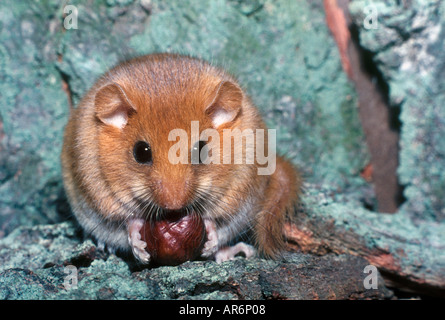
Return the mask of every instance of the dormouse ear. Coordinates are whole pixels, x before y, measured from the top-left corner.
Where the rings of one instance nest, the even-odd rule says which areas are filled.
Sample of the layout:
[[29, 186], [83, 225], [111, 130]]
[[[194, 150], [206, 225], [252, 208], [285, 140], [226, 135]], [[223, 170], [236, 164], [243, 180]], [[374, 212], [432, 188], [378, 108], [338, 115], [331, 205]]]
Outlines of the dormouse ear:
[[243, 94], [241, 90], [238, 86], [233, 83], [229, 81], [223, 81], [216, 90], [213, 100], [206, 108], [206, 114], [211, 117], [212, 122], [214, 127], [217, 128], [234, 120], [241, 110], [242, 102], [243, 98]]
[[135, 111], [135, 109], [127, 97], [122, 87], [115, 83], [100, 88], [95, 97], [95, 108], [97, 117], [104, 123], [115, 127], [121, 129], [127, 124], [129, 115], [130, 113]]

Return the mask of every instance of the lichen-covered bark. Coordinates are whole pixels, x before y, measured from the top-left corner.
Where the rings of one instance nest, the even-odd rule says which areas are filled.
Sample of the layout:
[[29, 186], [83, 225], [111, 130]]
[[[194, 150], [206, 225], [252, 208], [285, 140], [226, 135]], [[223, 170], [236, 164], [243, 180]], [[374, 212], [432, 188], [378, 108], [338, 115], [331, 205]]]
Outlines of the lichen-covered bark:
[[[75, 227], [70, 223], [18, 228], [8, 236], [0, 241], [0, 299], [366, 299], [389, 299], [394, 294], [387, 289], [381, 276], [376, 274], [377, 289], [368, 289], [363, 285], [367, 275], [363, 269], [369, 264], [365, 259], [350, 255], [329, 255], [322, 257], [300, 253], [286, 254], [278, 261], [239, 258], [220, 264], [213, 261], [188, 262], [176, 267], [162, 267], [142, 270], [132, 269], [130, 264], [114, 255], [109, 255], [102, 252], [90, 241], [82, 241], [76, 236]], [[68, 265], [76, 271], [77, 287], [72, 287], [71, 274], [73, 269], [65, 269]]]
[[[444, 82], [445, 58], [443, 50], [445, 43], [445, 24], [444, 19], [445, 3], [439, 0], [417, 1], [371, 1], [353, 0], [349, 6], [354, 22], [359, 29], [360, 45], [374, 54], [374, 62], [382, 74], [389, 88], [389, 104], [400, 109], [401, 130], [400, 135], [400, 164], [398, 171], [400, 181], [405, 187], [404, 193], [407, 200], [402, 209], [410, 214], [414, 219], [421, 220], [427, 219], [440, 222], [445, 222], [445, 180], [444, 176], [445, 160], [444, 154], [445, 146], [443, 138], [445, 131], [443, 112], [445, 99]], [[369, 18], [370, 8], [377, 19], [376, 28], [366, 28], [365, 20]]]
[[371, 212], [359, 207], [358, 203], [344, 199], [334, 198], [332, 190], [327, 188], [323, 191], [307, 188], [308, 197], [304, 199], [302, 208], [293, 224], [287, 224], [286, 231], [289, 241], [289, 246], [304, 252], [322, 255], [330, 252], [351, 254], [363, 257], [371, 264], [379, 268], [391, 285], [416, 292], [440, 296], [445, 296], [445, 225], [430, 221], [414, 222], [407, 213], [400, 212], [396, 214], [382, 214]]

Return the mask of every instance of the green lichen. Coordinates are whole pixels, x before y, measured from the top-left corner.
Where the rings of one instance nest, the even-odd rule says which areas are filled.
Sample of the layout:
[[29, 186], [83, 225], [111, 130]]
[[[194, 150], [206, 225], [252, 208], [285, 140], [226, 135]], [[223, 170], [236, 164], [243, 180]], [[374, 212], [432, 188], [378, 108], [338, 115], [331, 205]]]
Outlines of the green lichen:
[[445, 133], [445, 124], [443, 120], [443, 107], [445, 100], [443, 92], [443, 74], [444, 64], [443, 47], [445, 43], [445, 25], [443, 21], [445, 10], [445, 2], [436, 0], [419, 1], [404, 4], [396, 1], [371, 1], [375, 8], [379, 23], [377, 29], [366, 29], [364, 23], [366, 6], [371, 5], [370, 1], [351, 1], [350, 8], [354, 20], [360, 29], [360, 41], [362, 46], [375, 53], [374, 61], [386, 80], [389, 88], [389, 102], [401, 109], [400, 118], [401, 123], [400, 136], [400, 163], [398, 173], [401, 184], [405, 186], [405, 196], [407, 200], [402, 210], [415, 219], [429, 219], [443, 222], [445, 218], [445, 204], [444, 200], [445, 180], [444, 170], [445, 164], [445, 146], [442, 138]]

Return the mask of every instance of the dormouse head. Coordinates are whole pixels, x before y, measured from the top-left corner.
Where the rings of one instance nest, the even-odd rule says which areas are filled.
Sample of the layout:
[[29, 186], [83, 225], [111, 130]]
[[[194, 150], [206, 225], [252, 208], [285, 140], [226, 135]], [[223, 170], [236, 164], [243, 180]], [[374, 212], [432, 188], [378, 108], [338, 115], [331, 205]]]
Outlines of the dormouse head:
[[[224, 157], [232, 157], [232, 153], [227, 154], [223, 152], [223, 130], [241, 128], [251, 123], [242, 119], [251, 111], [246, 106], [246, 97], [234, 79], [218, 69], [201, 60], [175, 55], [165, 55], [148, 56], [131, 60], [110, 71], [104, 78], [104, 84], [97, 88], [94, 98], [95, 117], [98, 124], [98, 136], [99, 160], [101, 171], [113, 193], [129, 206], [129, 211], [137, 215], [156, 215], [165, 210], [201, 210], [204, 205], [202, 199], [213, 192], [213, 198], [224, 189], [224, 182], [233, 170], [230, 161], [225, 161]], [[219, 156], [219, 162], [214, 160]]]

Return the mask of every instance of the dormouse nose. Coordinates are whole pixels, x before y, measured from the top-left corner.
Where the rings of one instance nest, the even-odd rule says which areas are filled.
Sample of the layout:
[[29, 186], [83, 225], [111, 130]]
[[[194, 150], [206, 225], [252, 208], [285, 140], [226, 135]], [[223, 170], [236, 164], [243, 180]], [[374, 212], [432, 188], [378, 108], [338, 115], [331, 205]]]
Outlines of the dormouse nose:
[[162, 207], [168, 210], [178, 210], [186, 206], [189, 201], [188, 183], [186, 181], [158, 180], [157, 200], [158, 204]]

